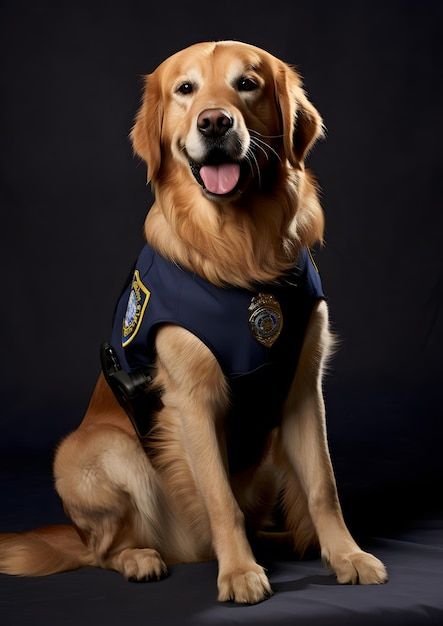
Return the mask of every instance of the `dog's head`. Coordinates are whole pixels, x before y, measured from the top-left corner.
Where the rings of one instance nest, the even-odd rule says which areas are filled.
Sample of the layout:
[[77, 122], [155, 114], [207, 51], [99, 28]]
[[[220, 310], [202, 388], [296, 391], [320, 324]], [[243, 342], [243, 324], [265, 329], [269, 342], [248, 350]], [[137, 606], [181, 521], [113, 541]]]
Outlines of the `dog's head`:
[[305, 96], [299, 76], [290, 66], [257, 47], [237, 42], [213, 42], [194, 45], [170, 57], [147, 77], [143, 101], [131, 134], [135, 152], [147, 162], [148, 178], [155, 187], [163, 181], [171, 179], [173, 171], [181, 170], [182, 181], [200, 187], [206, 198], [213, 202], [231, 202], [251, 189], [259, 187], [270, 171], [290, 167], [303, 171], [305, 155], [322, 132], [321, 116]]

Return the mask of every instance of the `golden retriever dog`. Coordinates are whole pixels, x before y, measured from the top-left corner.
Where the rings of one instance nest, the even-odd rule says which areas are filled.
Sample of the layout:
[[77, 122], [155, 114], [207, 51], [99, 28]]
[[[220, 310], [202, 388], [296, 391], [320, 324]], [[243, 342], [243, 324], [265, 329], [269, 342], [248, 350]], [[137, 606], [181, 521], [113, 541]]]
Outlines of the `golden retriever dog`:
[[[131, 135], [134, 150], [145, 162], [155, 198], [145, 222], [146, 240], [157, 262], [182, 275], [191, 287], [208, 292], [215, 313], [203, 312], [204, 323], [218, 323], [224, 344], [234, 344], [233, 359], [247, 359], [243, 344], [265, 356], [282, 349], [291, 367], [277, 369], [249, 384], [247, 399], [230, 422], [229, 415], [235, 407], [234, 380], [215, 348], [183, 323], [159, 322], [152, 338], [155, 362], [154, 388], [161, 390], [161, 405], [153, 416], [149, 436], [142, 442], [102, 374], [99, 378], [82, 424], [58, 446], [54, 466], [56, 488], [72, 524], [0, 535], [0, 571], [10, 574], [40, 576], [84, 566], [96, 566], [118, 571], [129, 580], [146, 581], [164, 576], [170, 563], [218, 559], [218, 600], [257, 604], [273, 593], [265, 571], [255, 560], [246, 532], [264, 530], [278, 500], [295, 550], [300, 553], [316, 545], [340, 583], [378, 584], [388, 580], [384, 564], [356, 544], [343, 519], [328, 449], [321, 378], [331, 345], [327, 304], [320, 294], [312, 299], [298, 348], [290, 343], [291, 315], [286, 314], [299, 296], [289, 297], [287, 308], [271, 292], [293, 277], [302, 256], [312, 275], [316, 271], [308, 248], [323, 238], [323, 217], [313, 176], [304, 168], [305, 156], [322, 133], [322, 119], [303, 91], [300, 78], [293, 68], [260, 48], [235, 41], [198, 43], [171, 56], [147, 77], [143, 99]], [[220, 316], [215, 301], [224, 293], [248, 299], [245, 315], [245, 333], [237, 341], [237, 313], [229, 308]], [[158, 290], [140, 280], [146, 316], [158, 299]]]

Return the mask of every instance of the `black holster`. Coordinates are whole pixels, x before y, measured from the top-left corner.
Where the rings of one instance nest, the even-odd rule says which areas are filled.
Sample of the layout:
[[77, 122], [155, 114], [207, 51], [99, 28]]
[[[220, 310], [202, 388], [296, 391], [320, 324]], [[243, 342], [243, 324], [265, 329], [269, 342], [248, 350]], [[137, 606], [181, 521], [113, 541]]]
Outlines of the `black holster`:
[[152, 387], [155, 371], [155, 366], [147, 366], [128, 373], [122, 369], [117, 353], [107, 341], [101, 344], [100, 355], [102, 370], [105, 378], [116, 398], [129, 417], [139, 438], [142, 443], [146, 440], [152, 427], [153, 416], [162, 406], [160, 390]]

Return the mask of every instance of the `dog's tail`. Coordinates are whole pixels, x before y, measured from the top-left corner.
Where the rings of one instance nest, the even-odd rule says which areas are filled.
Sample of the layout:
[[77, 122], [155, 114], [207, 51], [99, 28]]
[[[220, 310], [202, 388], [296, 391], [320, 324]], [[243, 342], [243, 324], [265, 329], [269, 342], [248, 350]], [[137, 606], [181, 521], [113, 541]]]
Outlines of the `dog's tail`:
[[42, 576], [64, 571], [76, 569], [83, 566], [93, 564], [92, 554], [83, 543], [75, 528], [69, 525], [50, 525], [30, 531], [17, 533], [0, 533], [0, 572], [13, 575], [28, 576]]

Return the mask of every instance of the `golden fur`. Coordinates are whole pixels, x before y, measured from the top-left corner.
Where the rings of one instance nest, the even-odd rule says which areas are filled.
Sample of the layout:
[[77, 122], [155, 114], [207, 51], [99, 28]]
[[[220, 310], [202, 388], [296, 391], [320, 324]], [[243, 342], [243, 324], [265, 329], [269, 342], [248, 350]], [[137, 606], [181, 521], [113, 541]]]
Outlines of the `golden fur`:
[[[386, 581], [386, 571], [380, 560], [362, 551], [351, 537], [342, 516], [328, 450], [321, 385], [323, 369], [331, 344], [326, 303], [320, 301], [312, 312], [295, 378], [283, 411], [281, 426], [270, 433], [266, 454], [257, 466], [230, 477], [227, 472], [223, 419], [228, 406], [228, 386], [218, 363], [204, 343], [182, 328], [165, 324], [156, 334], [157, 382], [164, 388], [163, 407], [157, 416], [148, 452], [142, 448], [127, 417], [100, 375], [83, 423], [58, 447], [54, 467], [56, 487], [73, 526], [48, 527], [26, 533], [0, 534], [0, 570], [15, 575], [43, 575], [87, 565], [116, 569], [128, 578], [139, 580], [162, 577], [169, 563], [218, 558], [218, 599], [247, 603], [259, 602], [272, 592], [264, 570], [255, 561], [245, 533], [245, 520], [259, 531], [281, 492], [288, 531], [299, 553], [316, 543], [341, 582], [380, 583]], [[323, 130], [320, 115], [306, 97], [295, 70], [261, 49], [237, 42], [213, 42], [194, 45], [165, 60], [147, 79], [143, 101], [131, 134], [135, 152], [145, 160], [156, 198], [145, 222], [147, 239], [160, 253], [218, 285], [250, 286], [254, 281], [273, 281], [296, 260], [300, 247], [322, 240], [323, 218], [313, 177], [304, 167], [305, 156]], [[251, 176], [241, 194], [218, 200], [205, 195], [191, 174], [185, 151], [199, 149], [194, 124], [199, 113], [208, 107], [230, 112], [241, 140], [256, 147]], [[233, 77], [246, 73], [260, 86], [252, 95], [233, 89]], [[199, 89], [189, 97], [177, 96], [176, 85], [185, 80], [197, 81]]]

